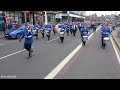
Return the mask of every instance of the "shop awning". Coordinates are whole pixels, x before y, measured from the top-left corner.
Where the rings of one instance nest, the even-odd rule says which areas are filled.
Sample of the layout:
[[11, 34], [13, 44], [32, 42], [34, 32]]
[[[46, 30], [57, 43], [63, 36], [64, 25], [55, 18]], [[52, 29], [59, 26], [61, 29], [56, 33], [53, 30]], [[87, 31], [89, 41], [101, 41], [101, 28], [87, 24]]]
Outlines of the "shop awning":
[[84, 17], [77, 15], [73, 14], [69, 14], [70, 17], [82, 18]]

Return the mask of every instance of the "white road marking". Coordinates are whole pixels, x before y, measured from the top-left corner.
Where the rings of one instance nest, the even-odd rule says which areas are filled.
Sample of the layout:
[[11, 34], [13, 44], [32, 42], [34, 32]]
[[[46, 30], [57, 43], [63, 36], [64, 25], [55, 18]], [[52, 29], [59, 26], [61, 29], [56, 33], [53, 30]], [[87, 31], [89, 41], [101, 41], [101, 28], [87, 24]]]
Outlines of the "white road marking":
[[120, 56], [117, 51], [115, 44], [113, 41], [113, 40], [110, 36], [110, 39], [112, 43], [114, 49], [119, 63], [120, 65]]
[[[94, 35], [92, 34], [96, 34], [94, 33], [93, 33], [87, 38], [89, 39]], [[101, 28], [101, 26], [97, 28], [96, 32]]]
[[[19, 53], [25, 51], [27, 49], [23, 49], [23, 50], [18, 51], [14, 53], [1, 57], [0, 56], [0, 60], [8, 57]], [[32, 46], [31, 48], [33, 48]]]
[[24, 49], [22, 50], [21, 50], [17, 52], [4, 56], [0, 58], [0, 60], [5, 58], [16, 54], [22, 52], [26, 50]]
[[5, 44], [0, 44], [0, 45], [4, 45]]
[[[82, 46], [82, 42], [78, 47], [71, 52], [65, 59], [52, 70], [44, 79], [53, 79], [60, 71], [71, 59], [81, 48]], [[89, 39], [95, 34], [93, 33], [87, 38]], [[101, 26], [96, 30], [97, 32]]]
[[46, 42], [49, 42], [59, 39], [59, 37], [54, 39], [53, 39], [49, 41]]
[[[59, 39], [60, 37], [53, 39], [49, 41], [46, 42], [49, 42]], [[64, 38], [66, 36], [65, 34]]]

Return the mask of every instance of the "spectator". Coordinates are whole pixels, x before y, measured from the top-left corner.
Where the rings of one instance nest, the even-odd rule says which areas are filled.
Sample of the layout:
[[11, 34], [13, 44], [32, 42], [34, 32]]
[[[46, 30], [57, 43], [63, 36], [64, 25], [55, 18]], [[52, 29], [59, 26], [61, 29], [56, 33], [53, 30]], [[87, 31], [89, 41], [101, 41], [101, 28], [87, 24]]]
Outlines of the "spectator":
[[2, 23], [2, 29], [4, 32], [5, 34], [6, 25], [4, 21]]
[[10, 23], [8, 23], [8, 29], [11, 29], [12, 28], [12, 24]]
[[18, 29], [19, 27], [19, 25], [17, 21], [15, 21], [15, 28]]

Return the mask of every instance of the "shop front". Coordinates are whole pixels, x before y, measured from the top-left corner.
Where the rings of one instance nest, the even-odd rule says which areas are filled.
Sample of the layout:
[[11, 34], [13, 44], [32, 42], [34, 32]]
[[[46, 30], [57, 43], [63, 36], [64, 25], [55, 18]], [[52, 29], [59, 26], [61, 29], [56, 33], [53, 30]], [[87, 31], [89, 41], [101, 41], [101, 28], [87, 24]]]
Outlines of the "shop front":
[[0, 31], [2, 31], [2, 27], [3, 17], [0, 17]]
[[39, 11], [30, 11], [30, 21], [32, 24], [36, 24], [38, 22], [42, 22], [43, 21], [42, 18], [43, 20], [41, 12]]
[[22, 12], [20, 11], [6, 11], [6, 21], [7, 23], [11, 23], [16, 21], [20, 23], [22, 23]]
[[22, 11], [22, 23], [29, 22], [30, 22], [30, 12], [28, 11]]

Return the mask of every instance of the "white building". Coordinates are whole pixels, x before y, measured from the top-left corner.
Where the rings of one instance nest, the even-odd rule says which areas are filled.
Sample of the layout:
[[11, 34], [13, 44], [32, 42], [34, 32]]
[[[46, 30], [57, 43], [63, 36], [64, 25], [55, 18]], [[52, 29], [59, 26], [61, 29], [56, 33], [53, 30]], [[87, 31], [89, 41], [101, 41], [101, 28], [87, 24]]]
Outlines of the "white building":
[[62, 13], [58, 14], [57, 14], [55, 18], [59, 19], [59, 21], [66, 21], [64, 22], [68, 21], [70, 22], [73, 21], [79, 21], [80, 18], [84, 18], [86, 15], [86, 11], [62, 11]]
[[56, 18], [60, 18], [60, 15], [62, 11], [46, 11], [47, 17], [47, 21], [50, 22], [55, 22], [56, 20]]

